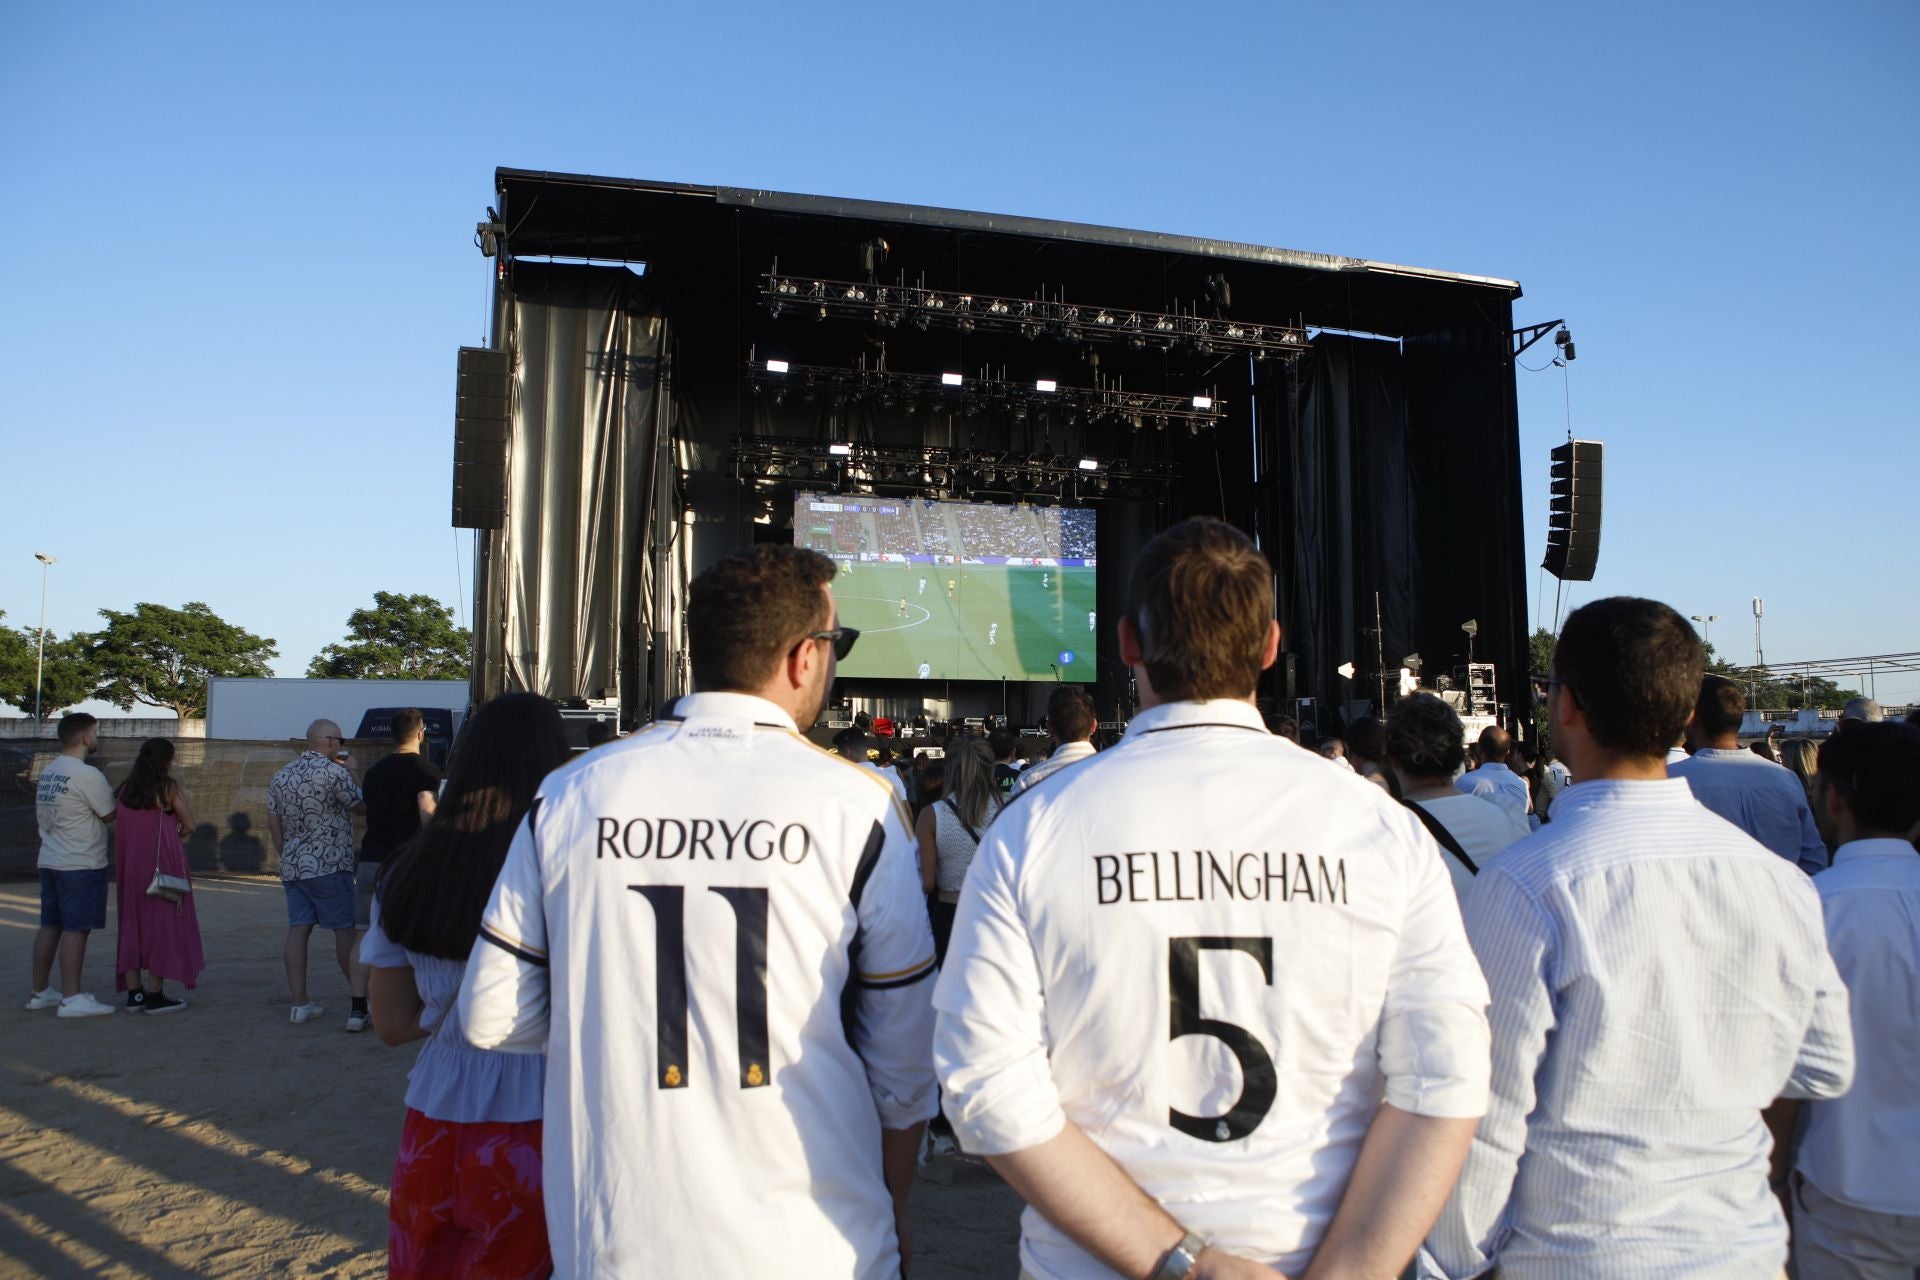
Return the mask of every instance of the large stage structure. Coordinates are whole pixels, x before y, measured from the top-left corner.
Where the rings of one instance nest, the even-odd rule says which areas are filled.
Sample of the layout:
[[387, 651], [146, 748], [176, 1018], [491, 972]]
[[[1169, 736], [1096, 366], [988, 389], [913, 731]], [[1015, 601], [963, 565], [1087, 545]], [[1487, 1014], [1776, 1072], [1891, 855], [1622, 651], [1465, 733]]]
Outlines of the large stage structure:
[[[525, 688], [563, 699], [617, 699], [628, 727], [689, 688], [682, 605], [689, 577], [729, 550], [756, 540], [791, 541], [794, 492], [1094, 507], [1098, 515], [1096, 705], [1103, 720], [1125, 715], [1130, 691], [1112, 639], [1134, 553], [1157, 531], [1190, 514], [1220, 515], [1253, 535], [1275, 567], [1285, 652], [1260, 691], [1273, 710], [1312, 697], [1327, 728], [1335, 706], [1374, 698], [1411, 654], [1430, 675], [1474, 659], [1494, 666], [1501, 700], [1525, 711], [1527, 643], [1511, 281], [1183, 236], [850, 199], [498, 169], [495, 202], [476, 234], [496, 281], [489, 349], [462, 351], [454, 524], [476, 529], [474, 698]], [[1046, 685], [863, 679], [851, 693], [875, 714], [1037, 717]]]

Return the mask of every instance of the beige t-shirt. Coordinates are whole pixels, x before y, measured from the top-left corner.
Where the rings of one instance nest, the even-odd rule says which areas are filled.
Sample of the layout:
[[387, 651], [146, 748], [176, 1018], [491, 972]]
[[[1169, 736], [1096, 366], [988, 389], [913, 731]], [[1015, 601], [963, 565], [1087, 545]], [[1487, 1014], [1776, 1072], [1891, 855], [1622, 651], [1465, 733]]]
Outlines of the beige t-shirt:
[[77, 758], [61, 754], [45, 766], [37, 782], [36, 813], [40, 837], [38, 867], [56, 870], [92, 870], [106, 867], [108, 855], [107, 818], [114, 814], [117, 801], [103, 772]]

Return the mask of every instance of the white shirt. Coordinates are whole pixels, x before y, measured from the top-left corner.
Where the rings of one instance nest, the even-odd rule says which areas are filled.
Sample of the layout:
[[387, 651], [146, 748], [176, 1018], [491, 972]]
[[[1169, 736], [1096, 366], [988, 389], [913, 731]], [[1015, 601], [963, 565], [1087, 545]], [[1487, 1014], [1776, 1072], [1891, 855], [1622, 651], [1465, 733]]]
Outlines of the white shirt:
[[1493, 994], [1493, 1106], [1478, 1129], [1463, 1172], [1428, 1241], [1422, 1275], [1477, 1276], [1496, 1264], [1501, 1280], [1665, 1280], [1669, 1277], [1774, 1278], [1786, 1259], [1787, 1229], [1767, 1176], [1771, 1139], [1759, 1113], [1778, 1096], [1828, 1098], [1844, 1091], [1854, 1071], [1845, 992], [1828, 954], [1814, 889], [1805, 875], [1694, 802], [1683, 781], [1587, 780], [1562, 792], [1549, 825], [1510, 847], [1477, 876], [1464, 904], [1467, 928]]
[[906, 804], [907, 794], [905, 782], [895, 769], [872, 762], [866, 762], [864, 766], [877, 774], [889, 784], [902, 804]]
[[1455, 783], [1457, 789], [1466, 794], [1480, 796], [1500, 805], [1524, 822], [1531, 807], [1531, 798], [1527, 780], [1515, 773], [1503, 762], [1496, 761], [1485, 764], [1465, 773]]
[[1032, 764], [1023, 770], [1014, 783], [1014, 794], [1029, 789], [1044, 779], [1057, 773], [1068, 766], [1091, 757], [1098, 753], [1090, 741], [1078, 741], [1061, 744], [1043, 761]]
[[1830, 950], [1850, 995], [1857, 1067], [1852, 1089], [1837, 1099], [1813, 1103], [1797, 1161], [1797, 1169], [1825, 1194], [1858, 1208], [1893, 1215], [1920, 1216], [1920, 857], [1909, 842], [1895, 839], [1868, 839], [1843, 844], [1835, 853], [1833, 866], [1812, 880], [1823, 905]]
[[[1327, 1229], [1382, 1097], [1415, 1114], [1472, 1117], [1484, 1110], [1487, 1063], [1486, 996], [1435, 846], [1418, 819], [1375, 787], [1266, 732], [1258, 711], [1239, 700], [1162, 704], [1135, 717], [1123, 742], [1012, 800], [986, 833], [967, 879], [936, 999], [936, 1053], [948, 1115], [968, 1152], [999, 1155], [1050, 1140], [1070, 1118], [1177, 1220], [1227, 1249], [1298, 1273]], [[1031, 1209], [1023, 1216], [1022, 1267], [1041, 1280], [1078, 1280], [1112, 1273]]]
[[[1446, 797], [1413, 801], [1441, 823], [1473, 861], [1477, 869], [1484, 869], [1497, 854], [1529, 834], [1528, 823], [1491, 800], [1477, 795], [1454, 794]], [[1463, 901], [1476, 873], [1468, 869], [1442, 847], [1443, 852], [1455, 892]]]
[[46, 763], [36, 783], [36, 816], [40, 840], [37, 866], [52, 870], [97, 870], [107, 866], [108, 840], [105, 819], [116, 813], [116, 799], [103, 772], [79, 758], [62, 754]]
[[899, 1270], [892, 1205], [881, 1171], [881, 1128], [904, 1129], [933, 1115], [936, 1089], [930, 1062], [933, 943], [906, 811], [875, 773], [810, 745], [775, 704], [741, 694], [701, 693], [679, 700], [677, 715], [550, 774], [514, 841], [487, 908], [457, 1006], [468, 1040], [479, 1047], [548, 1052], [543, 1168], [549, 1237], [560, 1277], [663, 1275], [884, 1277]]
[[1696, 800], [1808, 874], [1816, 874], [1828, 865], [1828, 856], [1809, 806], [1806, 789], [1792, 770], [1743, 749], [1703, 748], [1668, 766], [1669, 775], [1686, 779]]

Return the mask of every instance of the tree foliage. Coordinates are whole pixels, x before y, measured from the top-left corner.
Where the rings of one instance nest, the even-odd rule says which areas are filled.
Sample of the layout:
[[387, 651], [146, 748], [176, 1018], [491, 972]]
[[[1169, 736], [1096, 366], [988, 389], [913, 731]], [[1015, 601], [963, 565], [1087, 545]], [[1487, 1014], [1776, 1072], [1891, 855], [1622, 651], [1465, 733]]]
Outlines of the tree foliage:
[[[48, 631], [44, 655], [44, 670], [38, 673], [42, 721], [58, 716], [62, 711], [90, 697], [99, 678], [91, 657], [89, 637], [77, 634], [63, 639]], [[18, 630], [0, 625], [0, 698], [29, 716], [34, 714], [39, 632], [35, 627]]]
[[454, 626], [452, 610], [427, 594], [406, 595], [383, 591], [375, 593], [373, 607], [353, 610], [347, 621], [348, 634], [344, 642], [326, 646], [309, 664], [307, 675], [314, 678], [469, 679], [472, 631]]
[[94, 695], [130, 711], [134, 703], [172, 710], [183, 719], [204, 715], [209, 677], [264, 677], [272, 674], [267, 661], [277, 656], [276, 643], [219, 618], [205, 603], [191, 602], [178, 609], [142, 602], [130, 612], [102, 609], [107, 628], [93, 635], [91, 649], [102, 683]]
[[1710, 644], [1706, 646], [1708, 671], [1724, 675], [1740, 684], [1747, 695], [1748, 708], [1759, 710], [1784, 710], [1806, 708], [1842, 710], [1848, 700], [1861, 695], [1859, 690], [1844, 688], [1832, 680], [1822, 677], [1777, 676], [1763, 668], [1736, 665], [1719, 658]]

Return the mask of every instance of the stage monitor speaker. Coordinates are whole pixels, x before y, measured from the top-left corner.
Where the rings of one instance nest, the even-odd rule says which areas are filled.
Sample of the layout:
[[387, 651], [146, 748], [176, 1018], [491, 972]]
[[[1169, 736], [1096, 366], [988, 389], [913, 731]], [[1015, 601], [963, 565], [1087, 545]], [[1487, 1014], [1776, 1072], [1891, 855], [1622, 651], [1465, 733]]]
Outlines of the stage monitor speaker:
[[491, 529], [503, 527], [506, 518], [511, 386], [511, 354], [506, 351], [462, 346], [458, 353], [456, 416], [452, 525], [457, 528]]
[[1572, 440], [1552, 450], [1549, 530], [1543, 567], [1563, 581], [1591, 581], [1596, 570], [1601, 528], [1603, 444], [1598, 441]]

